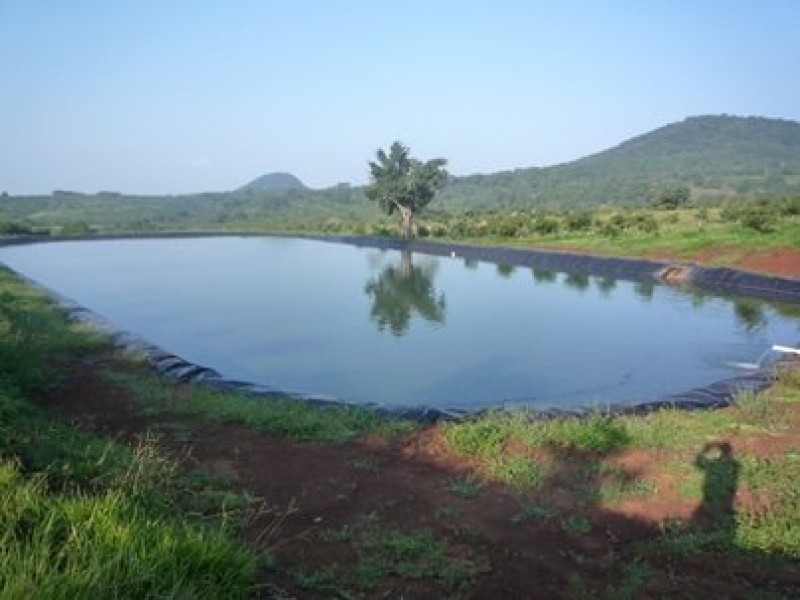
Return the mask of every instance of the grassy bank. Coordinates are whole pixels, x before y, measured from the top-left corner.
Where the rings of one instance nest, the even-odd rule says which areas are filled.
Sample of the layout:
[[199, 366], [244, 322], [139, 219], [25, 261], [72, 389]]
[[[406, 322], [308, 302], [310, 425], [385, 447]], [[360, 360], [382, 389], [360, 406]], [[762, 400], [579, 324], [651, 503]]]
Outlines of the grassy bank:
[[[800, 198], [789, 197], [760, 201], [734, 200], [720, 204], [696, 204], [684, 203], [670, 207], [650, 205], [597, 206], [578, 208], [501, 209], [488, 211], [450, 212], [432, 210], [418, 216], [418, 237], [436, 240], [498, 245], [559, 248], [620, 256], [666, 256], [685, 259], [699, 258], [717, 265], [734, 266], [750, 254], [779, 249], [800, 249]], [[399, 233], [395, 220], [379, 216], [370, 219], [366, 213], [341, 218], [310, 215], [306, 218], [242, 219], [230, 213], [208, 222], [167, 222], [163, 224], [133, 222], [83, 224], [75, 228], [73, 222], [30, 230], [20, 225], [15, 229], [6, 228], [5, 235], [24, 235], [33, 231], [45, 239], [49, 236], [135, 235], [204, 234], [224, 233], [341, 234], [395, 236]]]
[[[253, 592], [253, 575], [259, 557], [235, 542], [235, 530], [242, 515], [221, 505], [207, 481], [178, 470], [176, 464], [161, 455], [154, 439], [144, 439], [135, 448], [89, 436], [39, 410], [31, 400], [58, 385], [59, 363], [95, 353], [104, 342], [90, 332], [73, 328], [44, 298], [25, 286], [6, 270], [0, 270], [0, 597], [12, 599], [109, 597], [128, 598], [161, 597], [247, 597]], [[238, 508], [252, 503], [239, 500]]]

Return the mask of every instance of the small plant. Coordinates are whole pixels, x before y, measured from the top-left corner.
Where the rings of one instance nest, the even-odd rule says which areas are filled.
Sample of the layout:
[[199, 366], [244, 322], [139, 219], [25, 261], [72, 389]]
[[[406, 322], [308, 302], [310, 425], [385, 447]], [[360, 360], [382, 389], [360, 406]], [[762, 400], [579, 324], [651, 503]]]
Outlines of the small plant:
[[371, 520], [366, 521], [331, 532], [325, 532], [323, 542], [348, 544], [356, 554], [357, 560], [351, 565], [331, 568], [314, 573], [302, 571], [295, 574], [296, 580], [301, 586], [337, 597], [361, 596], [387, 578], [393, 577], [408, 581], [427, 581], [430, 588], [448, 592], [447, 596], [466, 587], [472, 577], [488, 568], [485, 558], [457, 553], [431, 532], [423, 529], [403, 530], [382, 526]]
[[562, 519], [560, 526], [563, 531], [572, 535], [586, 535], [591, 532], [592, 528], [591, 523], [587, 517], [580, 515], [573, 515]]
[[644, 588], [653, 574], [653, 569], [647, 564], [637, 560], [628, 564], [623, 567], [623, 576], [620, 584], [609, 591], [608, 597], [614, 600], [632, 600], [642, 597], [642, 588]]
[[493, 476], [507, 483], [520, 488], [537, 488], [541, 486], [545, 478], [545, 470], [528, 458], [523, 456], [503, 456], [490, 461], [489, 473]]
[[543, 506], [531, 504], [523, 507], [518, 513], [511, 517], [511, 522], [516, 523], [531, 521], [537, 521], [544, 522], [552, 520], [555, 517], [556, 513], [553, 509]]
[[503, 416], [499, 413], [491, 413], [481, 418], [470, 422], [447, 424], [442, 424], [441, 431], [445, 441], [450, 448], [460, 454], [485, 457], [495, 456], [500, 452], [504, 443], [508, 436], [508, 430], [504, 427]]
[[450, 519], [458, 516], [463, 514], [463, 510], [457, 507], [449, 506], [439, 508], [436, 512], [436, 517], [443, 519]]
[[445, 485], [445, 489], [455, 495], [465, 499], [476, 499], [485, 483], [477, 480], [477, 478], [473, 476], [468, 476], [463, 478], [451, 478], [446, 480]]

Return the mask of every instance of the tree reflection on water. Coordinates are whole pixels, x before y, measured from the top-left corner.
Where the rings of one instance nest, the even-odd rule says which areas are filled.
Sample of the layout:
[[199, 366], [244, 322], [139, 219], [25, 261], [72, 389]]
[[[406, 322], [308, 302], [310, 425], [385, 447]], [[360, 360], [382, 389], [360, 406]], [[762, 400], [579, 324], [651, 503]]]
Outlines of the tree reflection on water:
[[436, 323], [443, 323], [445, 316], [445, 301], [444, 294], [436, 290], [433, 284], [436, 270], [435, 264], [426, 264], [422, 266], [414, 266], [411, 251], [402, 251], [400, 264], [387, 265], [377, 277], [369, 280], [364, 287], [365, 293], [372, 298], [371, 317], [381, 332], [388, 328], [394, 336], [403, 336], [408, 330], [411, 318], [416, 313], [425, 320]]

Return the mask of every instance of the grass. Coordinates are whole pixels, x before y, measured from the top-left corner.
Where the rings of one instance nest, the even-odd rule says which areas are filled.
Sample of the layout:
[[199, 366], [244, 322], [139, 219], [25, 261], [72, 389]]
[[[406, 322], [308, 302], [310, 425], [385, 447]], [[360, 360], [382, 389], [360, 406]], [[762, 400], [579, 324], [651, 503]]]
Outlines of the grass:
[[[175, 464], [162, 456], [151, 438], [135, 449], [89, 436], [46, 415], [32, 404], [31, 399], [54, 385], [52, 366], [99, 348], [103, 341], [98, 336], [71, 326], [47, 300], [5, 270], [0, 270], [0, 598], [166, 597], [246, 597], [254, 592], [254, 572], [260, 558], [235, 540], [235, 529], [256, 500], [226, 492], [180, 474]], [[186, 501], [204, 498], [200, 506], [191, 507]]]
[[426, 529], [401, 530], [380, 524], [374, 519], [366, 518], [356, 524], [325, 532], [324, 543], [345, 544], [355, 553], [355, 560], [346, 565], [313, 572], [303, 571], [296, 573], [296, 579], [302, 587], [329, 597], [359, 597], [388, 579], [397, 578], [413, 586], [413, 582], [424, 581], [429, 594], [435, 590], [446, 597], [467, 593], [473, 577], [489, 568], [484, 557], [464, 552], [451, 546]]
[[473, 476], [468, 476], [461, 478], [448, 478], [445, 482], [444, 486], [447, 491], [463, 499], [474, 499], [478, 497], [485, 484]]
[[148, 415], [169, 414], [195, 415], [216, 421], [242, 424], [262, 434], [277, 435], [301, 441], [311, 441], [341, 444], [367, 434], [389, 437], [408, 434], [418, 426], [410, 421], [381, 416], [374, 412], [359, 407], [334, 404], [322, 406], [295, 400], [257, 397], [226, 392], [218, 392], [201, 385], [179, 384], [143, 371], [130, 372], [111, 368], [103, 371], [102, 376], [110, 383], [123, 386], [140, 400], [143, 413]]

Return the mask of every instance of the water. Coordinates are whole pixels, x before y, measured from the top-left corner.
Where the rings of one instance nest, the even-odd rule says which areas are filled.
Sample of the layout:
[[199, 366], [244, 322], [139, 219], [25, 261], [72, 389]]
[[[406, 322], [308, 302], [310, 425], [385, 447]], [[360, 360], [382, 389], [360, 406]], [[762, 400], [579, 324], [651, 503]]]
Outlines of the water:
[[351, 401], [467, 408], [524, 404], [565, 407], [644, 399], [679, 392], [742, 373], [734, 363], [748, 363], [773, 344], [794, 345], [800, 337], [800, 320], [751, 299], [734, 300], [681, 291], [668, 287], [473, 262], [305, 240], [262, 237], [65, 242], [0, 248], [0, 261], [108, 318], [120, 328], [133, 332], [191, 361], [218, 369], [223, 375], [288, 390], [327, 395]]

